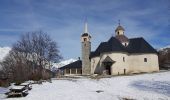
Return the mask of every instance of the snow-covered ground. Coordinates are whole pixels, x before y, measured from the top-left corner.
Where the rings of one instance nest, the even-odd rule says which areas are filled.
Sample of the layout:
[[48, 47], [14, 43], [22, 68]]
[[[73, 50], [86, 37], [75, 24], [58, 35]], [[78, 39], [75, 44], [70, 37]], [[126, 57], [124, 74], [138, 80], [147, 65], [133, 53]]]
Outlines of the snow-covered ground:
[[[170, 100], [170, 72], [161, 72], [159, 73], [149, 74], [145, 74], [130, 76], [120, 76], [109, 78], [95, 79], [83, 78], [64, 80], [65, 79], [59, 80], [53, 80], [52, 83], [47, 83], [49, 82], [44, 83], [41, 85], [36, 85], [38, 84], [33, 85], [33, 88], [26, 97], [16, 98], [9, 98], [5, 100], [123, 100], [122, 98], [136, 99], [139, 100]], [[1, 95], [1, 99], [5, 96]], [[3, 89], [0, 88], [1, 93]]]

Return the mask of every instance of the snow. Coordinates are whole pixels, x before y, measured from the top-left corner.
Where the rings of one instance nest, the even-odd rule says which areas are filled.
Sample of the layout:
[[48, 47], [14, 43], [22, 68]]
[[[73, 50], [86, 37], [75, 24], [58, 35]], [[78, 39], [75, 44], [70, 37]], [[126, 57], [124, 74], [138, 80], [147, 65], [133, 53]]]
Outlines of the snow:
[[24, 88], [26, 86], [14, 86], [10, 89], [13, 89], [18, 90], [19, 88], [19, 90]]
[[11, 49], [10, 47], [0, 47], [0, 61], [2, 61], [3, 60], [5, 56], [7, 56], [9, 52]]
[[165, 49], [170, 48], [170, 45], [168, 45], [164, 47], [158, 49], [158, 51], [163, 51]]
[[9, 91], [8, 88], [6, 88], [0, 87], [0, 100], [2, 100], [4, 98], [5, 98], [4, 92], [5, 93]]
[[53, 67], [55, 68], [59, 68], [71, 63], [77, 61], [76, 59], [70, 58], [72, 59], [65, 60], [58, 63], [53, 63]]
[[45, 82], [41, 85], [35, 84], [33, 84], [33, 88], [26, 97], [16, 98], [8, 98], [5, 100], [123, 100], [123, 98], [135, 99], [140, 100], [170, 100], [170, 70], [169, 72], [165, 72], [145, 74], [129, 76], [117, 76], [109, 78], [93, 79], [82, 77], [83, 78], [58, 79], [54, 79], [53, 78], [52, 83]]
[[20, 84], [22, 86], [29, 85], [29, 83], [25, 83], [27, 82]]
[[[11, 49], [10, 47], [0, 47], [0, 62], [3, 61], [3, 60], [8, 54]], [[2, 70], [2, 66], [0, 64], [0, 70]]]

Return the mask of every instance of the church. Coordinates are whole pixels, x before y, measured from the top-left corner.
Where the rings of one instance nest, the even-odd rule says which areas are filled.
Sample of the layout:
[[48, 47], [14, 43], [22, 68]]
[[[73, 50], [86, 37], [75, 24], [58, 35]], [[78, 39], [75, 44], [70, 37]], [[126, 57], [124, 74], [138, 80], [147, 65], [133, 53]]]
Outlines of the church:
[[[84, 32], [81, 36], [81, 40], [82, 52], [81, 50], [82, 55], [82, 59], [62, 67], [63, 71], [64, 71], [64, 75], [69, 74], [77, 74], [75, 71], [79, 69], [79, 74], [86, 75], [91, 75], [95, 74], [102, 75], [121, 75], [138, 73], [155, 72], [159, 71], [158, 55], [156, 50], [143, 38], [142, 37], [136, 38], [128, 38], [125, 34], [125, 29], [119, 24], [115, 30], [115, 36], [110, 37], [106, 42], [101, 42], [99, 46], [97, 47], [95, 51], [91, 51], [91, 36], [88, 32], [87, 25], [87, 23], [85, 23], [85, 28]], [[74, 70], [74, 73], [72, 73], [72, 70]], [[80, 70], [81, 68], [81, 72], [80, 74]]]

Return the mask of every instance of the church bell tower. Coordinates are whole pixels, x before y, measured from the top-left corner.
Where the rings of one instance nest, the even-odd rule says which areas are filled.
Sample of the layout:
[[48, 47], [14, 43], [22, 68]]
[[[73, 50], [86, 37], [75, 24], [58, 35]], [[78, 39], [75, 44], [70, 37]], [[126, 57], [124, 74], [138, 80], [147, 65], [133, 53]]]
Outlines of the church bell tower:
[[126, 30], [120, 25], [120, 21], [119, 19], [119, 24], [115, 31], [115, 38], [119, 40], [121, 42], [123, 46], [127, 47], [129, 43], [129, 39], [125, 36], [124, 31]]
[[88, 29], [87, 22], [85, 22], [84, 32], [81, 36], [81, 40], [82, 50], [82, 74], [85, 75], [90, 75], [91, 73], [90, 60], [89, 56], [90, 58], [91, 46], [91, 42], [90, 41], [91, 37], [88, 32]]

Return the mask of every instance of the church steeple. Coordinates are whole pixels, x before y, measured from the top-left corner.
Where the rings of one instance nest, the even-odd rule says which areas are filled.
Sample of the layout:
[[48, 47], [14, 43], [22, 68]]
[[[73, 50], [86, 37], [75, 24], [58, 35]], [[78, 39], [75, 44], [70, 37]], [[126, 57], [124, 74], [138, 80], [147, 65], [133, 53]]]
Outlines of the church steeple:
[[88, 25], [86, 20], [84, 28], [84, 33], [88, 33]]
[[118, 26], [115, 31], [115, 38], [119, 40], [122, 44], [122, 45], [127, 46], [129, 44], [129, 40], [124, 34], [125, 29], [120, 25], [120, 19], [119, 21]]
[[82, 42], [90, 41], [91, 37], [89, 33], [88, 32], [88, 27], [87, 20], [84, 25], [84, 32], [81, 37], [82, 39], [81, 38]]
[[116, 36], [119, 35], [124, 35], [124, 33], [125, 29], [120, 25], [120, 19], [118, 25], [118, 26], [115, 31]]
[[83, 75], [87, 75], [91, 74], [90, 58], [91, 46], [91, 40], [90, 42], [91, 37], [89, 33], [88, 32], [88, 27], [87, 22], [86, 20], [84, 27], [84, 32], [81, 36], [81, 40], [82, 50], [82, 73]]

